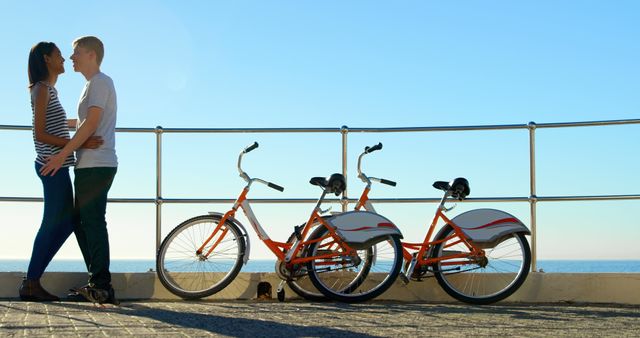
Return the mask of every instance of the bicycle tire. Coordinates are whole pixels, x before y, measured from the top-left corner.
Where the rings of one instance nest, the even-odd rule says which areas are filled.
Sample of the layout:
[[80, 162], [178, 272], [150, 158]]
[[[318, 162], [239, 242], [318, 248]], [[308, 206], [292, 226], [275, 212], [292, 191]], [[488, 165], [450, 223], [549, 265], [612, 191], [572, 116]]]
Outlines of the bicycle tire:
[[[443, 266], [441, 261], [432, 265], [434, 274], [439, 284], [447, 294], [458, 300], [466, 303], [482, 305], [494, 303], [509, 297], [523, 284], [529, 272], [531, 260], [531, 254], [528, 242], [523, 233], [512, 233], [492, 248], [484, 249], [487, 261], [480, 264], [464, 264], [448, 266]], [[452, 243], [458, 241], [460, 237], [455, 236], [449, 240], [438, 244], [433, 248], [430, 257], [435, 258], [444, 257], [448, 254], [468, 252], [468, 248], [461, 243], [456, 244]], [[442, 240], [452, 235], [454, 231], [453, 227], [447, 224], [445, 229], [435, 240]], [[458, 273], [455, 269], [460, 269]]]
[[232, 282], [241, 269], [246, 247], [244, 235], [236, 225], [228, 221], [220, 229], [225, 232], [223, 239], [220, 231], [208, 244], [203, 251], [206, 253], [213, 244], [220, 240], [215, 250], [206, 258], [197, 255], [196, 251], [211, 234], [220, 221], [222, 216], [214, 215], [203, 215], [186, 220], [171, 231], [162, 242], [158, 251], [156, 262], [156, 271], [162, 285], [173, 294], [185, 299], [197, 299], [212, 295], [223, 289]]
[[[321, 302], [330, 300], [316, 288], [310, 278], [308, 272], [306, 264], [303, 268], [305, 270], [303, 275], [295, 280], [287, 281], [288, 287], [297, 294], [305, 299], [310, 301]], [[374, 253], [361, 251], [359, 255], [367, 258], [359, 275], [356, 276], [353, 281], [345, 286], [344, 289], [351, 289], [357, 287], [364, 281], [366, 276], [369, 272], [372, 264]], [[324, 225], [316, 228], [309, 238], [318, 238], [324, 235], [327, 231]], [[290, 242], [295, 234], [294, 234], [289, 239]]]
[[[350, 266], [344, 263], [349, 261], [349, 256], [336, 259], [318, 259], [309, 261], [307, 265], [310, 279], [316, 288], [328, 298], [337, 301], [349, 303], [366, 301], [377, 297], [387, 290], [395, 281], [400, 271], [402, 263], [402, 253], [401, 244], [398, 236], [387, 236], [386, 239], [357, 251], [360, 258], [359, 264]], [[327, 245], [323, 240], [311, 244], [308, 249], [307, 257], [319, 256], [322, 245]], [[326, 235], [327, 229], [322, 226], [322, 230], [318, 230], [310, 240], [318, 239]], [[335, 268], [329, 267], [328, 269], [322, 266], [333, 264]], [[372, 274], [371, 270], [375, 267], [380, 268]], [[329, 237], [328, 242], [334, 242], [333, 238]]]

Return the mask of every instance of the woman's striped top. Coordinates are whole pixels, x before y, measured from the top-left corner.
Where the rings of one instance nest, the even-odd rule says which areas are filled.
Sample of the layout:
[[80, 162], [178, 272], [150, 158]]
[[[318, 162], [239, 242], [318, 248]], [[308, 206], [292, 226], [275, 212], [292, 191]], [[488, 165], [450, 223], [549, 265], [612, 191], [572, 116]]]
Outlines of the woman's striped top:
[[[47, 133], [55, 136], [69, 139], [70, 137], [66, 113], [59, 101], [57, 90], [53, 87], [43, 82], [41, 82], [32, 88], [31, 103], [32, 111], [33, 137], [37, 156], [35, 161], [43, 166], [46, 162], [47, 158], [60, 152], [62, 147], [57, 146], [40, 142], [36, 140], [35, 131], [35, 104], [34, 100], [36, 95], [37, 85], [43, 85], [48, 88], [49, 100], [46, 110], [46, 121], [45, 130]], [[63, 167], [68, 167], [75, 164], [75, 159], [73, 153], [64, 162]]]

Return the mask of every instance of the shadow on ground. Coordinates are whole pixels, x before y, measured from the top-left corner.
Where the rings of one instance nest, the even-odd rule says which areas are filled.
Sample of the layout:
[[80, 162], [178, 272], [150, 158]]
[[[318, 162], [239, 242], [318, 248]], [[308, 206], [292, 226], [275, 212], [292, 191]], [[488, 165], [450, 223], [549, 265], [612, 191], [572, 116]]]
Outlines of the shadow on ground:
[[[332, 336], [367, 337], [373, 336], [345, 329], [326, 327], [321, 323], [311, 326], [298, 325], [268, 320], [221, 316], [214, 314], [183, 311], [177, 311], [155, 307], [151, 307], [138, 303], [124, 303], [117, 307], [110, 306], [102, 308], [95, 306], [96, 311], [117, 313], [123, 315], [147, 318], [176, 327], [201, 330], [216, 334], [235, 337], [258, 336], [278, 336], [285, 335], [289, 337]], [[58, 303], [64, 309], [75, 309], [84, 312], [90, 304], [68, 303]], [[202, 306], [201, 302], [193, 302]], [[100, 326], [100, 323], [93, 323]], [[74, 318], [74, 320], [83, 320]]]

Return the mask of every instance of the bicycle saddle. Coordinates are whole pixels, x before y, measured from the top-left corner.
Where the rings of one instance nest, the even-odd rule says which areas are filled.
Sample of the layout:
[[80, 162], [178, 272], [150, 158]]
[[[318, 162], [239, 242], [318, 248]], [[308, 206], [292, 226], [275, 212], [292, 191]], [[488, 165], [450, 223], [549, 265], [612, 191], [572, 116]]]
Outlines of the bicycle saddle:
[[325, 189], [328, 193], [333, 193], [337, 196], [343, 193], [344, 190], [346, 190], [346, 180], [342, 174], [335, 173], [330, 176], [328, 180], [323, 177], [314, 177], [310, 179], [310, 183], [321, 187]]
[[439, 190], [448, 191], [450, 187], [448, 182], [442, 181], [437, 181], [433, 183], [433, 187]]
[[326, 187], [327, 183], [327, 182], [326, 178], [322, 177], [314, 177], [310, 179], [310, 184], [322, 187]]
[[468, 181], [464, 178], [459, 177], [461, 178], [457, 178], [450, 182], [441, 181], [437, 181], [433, 183], [433, 187], [440, 190], [451, 192], [451, 196], [459, 200], [465, 199], [470, 193], [470, 189]]

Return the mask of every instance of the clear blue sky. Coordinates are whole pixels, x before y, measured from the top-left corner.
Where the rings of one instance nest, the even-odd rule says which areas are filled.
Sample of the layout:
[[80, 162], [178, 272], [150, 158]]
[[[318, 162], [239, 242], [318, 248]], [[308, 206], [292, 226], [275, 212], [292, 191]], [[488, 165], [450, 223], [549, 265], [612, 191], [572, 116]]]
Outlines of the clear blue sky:
[[[29, 48], [38, 41], [54, 41], [68, 60], [73, 38], [93, 34], [104, 40], [106, 51], [102, 70], [113, 78], [118, 92], [118, 127], [127, 127], [361, 127], [393, 127], [561, 122], [640, 118], [640, 43], [640, 3], [636, 1], [471, 1], [461, 2], [393, 1], [131, 1], [68, 1], [60, 2], [17, 1], [0, 3], [0, 40], [3, 44], [0, 68], [0, 124], [31, 125], [26, 69]], [[398, 188], [377, 187], [372, 197], [438, 197], [430, 182], [464, 175], [470, 179], [473, 197], [528, 196], [528, 133], [523, 131], [457, 133], [355, 134], [349, 135], [351, 197], [363, 188], [354, 178], [356, 153], [364, 146], [382, 141], [386, 148], [368, 159], [367, 172], [399, 181]], [[286, 186], [285, 195], [256, 187], [253, 197], [316, 197], [317, 191], [307, 183], [309, 177], [340, 171], [339, 134], [287, 135], [250, 134], [246, 135], [165, 135], [164, 197], [233, 198], [243, 185], [234, 168], [238, 150], [256, 139], [262, 147], [246, 159], [247, 172]], [[640, 125], [617, 127], [539, 130], [537, 135], [538, 195], [640, 194], [638, 149]], [[539, 258], [640, 258], [640, 223], [635, 216], [640, 201], [551, 204], [539, 203]], [[154, 135], [122, 134], [118, 136], [119, 172], [110, 197], [154, 197]], [[153, 257], [154, 208], [150, 205], [109, 205], [109, 226], [114, 258]], [[29, 132], [0, 132], [5, 159], [0, 180], [0, 196], [41, 196], [40, 184], [32, 168], [34, 153]], [[0, 203], [0, 222], [17, 237], [0, 237], [0, 257], [28, 258], [41, 213], [41, 205]], [[285, 239], [292, 226], [303, 221], [311, 206], [259, 206], [255, 210], [275, 239]], [[434, 204], [402, 206], [381, 204], [380, 210], [399, 224], [409, 238], [420, 238]], [[68, 63], [56, 86], [69, 117], [75, 117], [77, 100], [85, 80]], [[211, 209], [224, 210], [226, 205], [165, 206], [164, 233], [180, 221]], [[504, 209], [529, 222], [528, 203], [495, 205], [463, 204], [454, 212], [482, 206]], [[63, 247], [60, 257], [80, 258], [74, 238]], [[254, 258], [267, 257], [265, 247], [254, 238]]]

